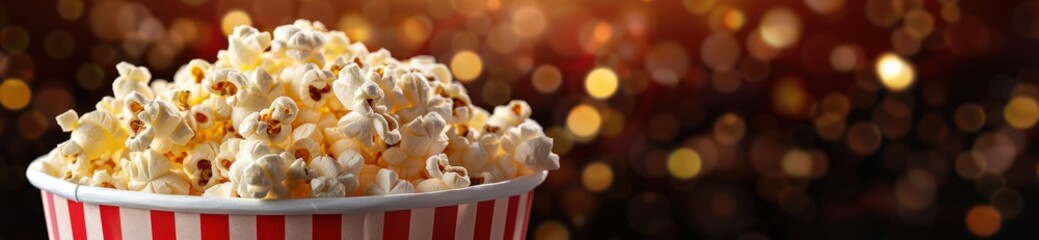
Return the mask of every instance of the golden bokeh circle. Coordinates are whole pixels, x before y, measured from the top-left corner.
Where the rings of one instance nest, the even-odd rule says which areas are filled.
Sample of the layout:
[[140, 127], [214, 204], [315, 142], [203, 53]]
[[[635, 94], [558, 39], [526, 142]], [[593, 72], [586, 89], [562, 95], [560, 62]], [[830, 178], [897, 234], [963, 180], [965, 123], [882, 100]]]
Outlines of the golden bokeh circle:
[[589, 191], [596, 192], [601, 192], [609, 188], [613, 181], [613, 172], [609, 165], [602, 162], [594, 162], [585, 166], [585, 167], [582, 173], [582, 183]]
[[252, 20], [248, 13], [242, 10], [238, 9], [234, 9], [224, 14], [221, 21], [221, 29], [224, 35], [226, 36], [231, 34], [236, 26], [243, 25], [252, 25]]
[[573, 135], [579, 139], [589, 139], [595, 137], [598, 133], [602, 122], [602, 118], [599, 112], [592, 106], [586, 104], [582, 104], [573, 108], [570, 112], [567, 118], [567, 128]]
[[1033, 127], [1039, 120], [1039, 105], [1033, 97], [1025, 96], [1013, 97], [1006, 105], [1003, 116], [1008, 125], [1018, 129], [1025, 129]]
[[479, 77], [483, 69], [483, 62], [479, 55], [472, 51], [466, 50], [457, 53], [453, 56], [450, 62], [450, 66], [455, 78], [465, 82], [471, 81]]
[[616, 92], [619, 84], [617, 76], [610, 68], [600, 67], [591, 71], [587, 76], [585, 80], [585, 88], [589, 95], [595, 98], [600, 99], [608, 98]]
[[562, 74], [559, 69], [552, 65], [548, 64], [536, 67], [531, 76], [533, 87], [541, 93], [552, 93], [558, 90], [562, 83]]
[[700, 174], [702, 166], [702, 161], [699, 155], [695, 150], [688, 148], [679, 148], [674, 151], [668, 156], [667, 165], [668, 172], [675, 178], [684, 180], [692, 178]]
[[29, 85], [20, 79], [11, 78], [3, 81], [0, 85], [0, 105], [10, 110], [20, 110], [27, 106], [30, 101], [32, 94]]
[[905, 90], [912, 85], [915, 79], [915, 70], [906, 60], [892, 53], [884, 53], [878, 57], [875, 66], [876, 73], [882, 84], [890, 90], [897, 92]]

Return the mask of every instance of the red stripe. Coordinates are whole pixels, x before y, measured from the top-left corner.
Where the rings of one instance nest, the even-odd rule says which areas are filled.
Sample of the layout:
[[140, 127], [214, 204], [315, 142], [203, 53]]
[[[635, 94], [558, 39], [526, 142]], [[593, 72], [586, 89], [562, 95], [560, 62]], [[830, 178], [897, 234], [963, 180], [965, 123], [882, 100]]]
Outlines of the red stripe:
[[490, 237], [492, 223], [493, 219], [494, 211], [495, 200], [489, 200], [487, 201], [479, 202], [477, 205], [476, 220], [474, 232], [474, 240], [488, 240]]
[[383, 239], [409, 239], [410, 222], [411, 210], [399, 210], [397, 211], [388, 211], [384, 213], [383, 234]]
[[257, 215], [256, 220], [257, 240], [280, 240], [285, 239], [285, 225], [284, 216], [280, 215]]
[[200, 214], [199, 219], [201, 240], [211, 240], [230, 239], [229, 228], [229, 216], [221, 214]]
[[518, 208], [518, 202], [519, 196], [517, 195], [509, 198], [508, 201], [506, 216], [504, 236], [504, 239], [513, 239], [516, 229], [515, 225], [516, 215]]
[[69, 213], [71, 229], [72, 233], [72, 238], [76, 240], [87, 240], [83, 205], [82, 203], [66, 199], [67, 204]]
[[336, 214], [317, 214], [313, 215], [312, 224], [312, 240], [335, 239], [340, 239], [342, 227], [342, 215]]
[[528, 198], [526, 206], [524, 221], [522, 229], [521, 239], [525, 239], [527, 238], [528, 228], [530, 221], [532, 202], [534, 201], [533, 196], [534, 191], [533, 190], [529, 192], [528, 193]]
[[151, 210], [150, 213], [151, 222], [152, 240], [172, 240], [176, 239], [176, 230], [174, 214], [173, 212]]
[[118, 207], [109, 206], [103, 205], [99, 205], [99, 210], [101, 219], [102, 235], [105, 240], [122, 240], [121, 229], [121, 222], [120, 211]]
[[49, 211], [50, 219], [50, 224], [49, 228], [52, 239], [57, 240], [61, 240], [60, 235], [58, 232], [58, 225], [54, 203], [53, 194], [48, 192], [46, 195], [46, 199]]
[[455, 239], [455, 232], [458, 210], [458, 205], [453, 205], [451, 206], [439, 207], [435, 209], [434, 216], [432, 239]]

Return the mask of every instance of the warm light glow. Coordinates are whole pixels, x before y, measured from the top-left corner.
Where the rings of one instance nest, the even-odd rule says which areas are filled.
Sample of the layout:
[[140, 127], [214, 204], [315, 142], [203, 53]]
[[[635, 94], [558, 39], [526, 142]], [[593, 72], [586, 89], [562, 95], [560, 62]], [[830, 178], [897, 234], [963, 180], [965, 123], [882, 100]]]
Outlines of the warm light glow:
[[10, 110], [20, 110], [28, 104], [31, 98], [32, 93], [28, 85], [23, 81], [19, 79], [8, 79], [1, 83], [0, 84], [0, 105]]
[[776, 48], [785, 48], [793, 45], [799, 40], [801, 32], [801, 24], [799, 19], [795, 12], [787, 8], [774, 8], [765, 13], [761, 20], [760, 27], [761, 36], [764, 40], [766, 44]]
[[340, 18], [338, 24], [338, 28], [346, 34], [352, 41], [356, 41], [365, 42], [369, 41], [371, 35], [371, 31], [368, 22], [364, 18], [364, 17], [358, 14], [347, 14]]
[[467, 51], [462, 51], [455, 54], [450, 63], [450, 67], [456, 78], [462, 81], [470, 81], [475, 79], [482, 73], [483, 64], [480, 56], [473, 52], [466, 50]]
[[797, 149], [792, 149], [787, 151], [782, 158], [782, 170], [787, 176], [797, 178], [808, 178], [812, 172], [812, 157], [809, 152]]
[[849, 71], [854, 69], [858, 64], [859, 57], [855, 46], [846, 44], [837, 46], [833, 49], [830, 55], [830, 62], [833, 68], [838, 71], [843, 72]]
[[598, 132], [602, 123], [602, 118], [598, 111], [593, 107], [585, 104], [581, 104], [573, 108], [570, 112], [567, 118], [567, 127], [573, 135], [580, 139], [589, 139], [595, 136]]
[[513, 30], [516, 35], [527, 38], [531, 38], [539, 36], [544, 30], [547, 24], [546, 16], [537, 8], [533, 6], [524, 6], [514, 11], [512, 16], [513, 24]]
[[667, 161], [667, 167], [672, 176], [679, 179], [683, 179], [683, 180], [692, 178], [698, 175], [701, 171], [702, 163], [700, 156], [696, 151], [688, 148], [679, 148], [670, 154]]
[[221, 23], [221, 28], [225, 36], [230, 35], [233, 31], [234, 27], [241, 25], [252, 25], [252, 21], [249, 15], [245, 11], [235, 9], [228, 12], [223, 16]]
[[541, 65], [535, 69], [532, 75], [532, 83], [535, 89], [543, 93], [550, 93], [554, 92], [560, 88], [562, 81], [562, 75], [559, 69], [552, 65]]
[[907, 89], [914, 81], [915, 75], [915, 71], [909, 63], [900, 57], [892, 53], [884, 53], [876, 60], [875, 70], [877, 75], [885, 87], [892, 91], [901, 91]]
[[431, 34], [433, 30], [433, 26], [431, 21], [429, 18], [422, 15], [414, 15], [407, 18], [401, 23], [401, 26], [398, 30], [401, 37], [400, 41], [406, 46], [410, 48], [416, 48], [426, 41], [426, 40]]
[[600, 162], [595, 162], [587, 165], [582, 172], [582, 182], [587, 189], [593, 192], [600, 192], [609, 188], [613, 180], [613, 174], [611, 168], [607, 164]]
[[1036, 124], [1039, 119], [1039, 104], [1037, 104], [1036, 100], [1030, 97], [1024, 96], [1019, 96], [1012, 99], [1006, 106], [1004, 112], [1004, 118], [1009, 125], [1018, 129], [1025, 129], [1030, 128]]
[[588, 93], [594, 98], [603, 99], [610, 97], [615, 93], [618, 87], [618, 79], [615, 73], [607, 68], [601, 67], [595, 69], [588, 74], [585, 81], [585, 87]]
[[1002, 217], [1000, 213], [993, 207], [985, 205], [974, 206], [967, 214], [966, 219], [966, 224], [971, 233], [980, 237], [990, 237], [1000, 230]]

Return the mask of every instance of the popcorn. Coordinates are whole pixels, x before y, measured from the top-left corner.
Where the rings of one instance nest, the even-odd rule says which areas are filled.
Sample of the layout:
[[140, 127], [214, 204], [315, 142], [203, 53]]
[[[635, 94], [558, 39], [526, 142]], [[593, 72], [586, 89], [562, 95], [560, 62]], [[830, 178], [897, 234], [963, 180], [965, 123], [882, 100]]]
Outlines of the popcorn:
[[123, 170], [127, 172], [129, 178], [128, 189], [134, 191], [148, 192], [164, 194], [188, 194], [189, 184], [181, 177], [170, 171], [171, 165], [168, 159], [154, 150], [148, 149], [141, 152], [135, 152], [129, 160], [123, 160]]
[[438, 95], [434, 94], [430, 88], [429, 83], [420, 75], [415, 72], [410, 74], [404, 74], [402, 80], [405, 97], [410, 104], [410, 107], [401, 110], [397, 113], [402, 122], [408, 122], [420, 116], [430, 112], [436, 112], [442, 117], [446, 116], [451, 117], [451, 102], [447, 99], [443, 98]]
[[467, 123], [473, 116], [471, 105], [471, 101], [464, 87], [461, 83], [456, 82], [448, 84], [437, 84], [435, 91], [444, 101], [442, 102], [451, 102], [449, 114], [445, 114], [445, 118], [449, 124], [455, 125]]
[[237, 197], [237, 193], [234, 191], [232, 183], [227, 182], [225, 183], [218, 184], [207, 189], [201, 196], [206, 197], [221, 197], [228, 198]]
[[71, 132], [70, 142], [80, 149], [76, 151], [77, 157], [88, 160], [98, 159], [119, 149], [119, 139], [126, 138], [126, 134], [119, 125], [114, 115], [104, 111], [92, 111], [79, 118], [74, 111], [70, 110], [56, 117], [59, 125], [64, 132]]
[[[383, 92], [374, 82], [360, 76], [360, 70], [357, 65], [351, 64], [341, 72], [340, 77], [332, 84], [336, 95], [345, 106], [349, 107], [352, 111], [339, 120], [338, 126], [343, 134], [354, 137], [367, 146], [372, 148], [379, 139], [387, 144], [396, 144], [400, 139], [400, 134], [397, 128], [398, 124], [395, 117], [385, 112], [387, 108], [376, 104], [383, 98]], [[370, 71], [370, 75], [375, 74]]]
[[238, 196], [246, 198], [282, 198], [290, 196], [289, 192], [282, 183], [286, 175], [286, 166], [291, 156], [274, 154], [260, 141], [252, 140], [242, 142], [242, 148], [239, 153], [239, 158], [232, 164], [229, 176], [235, 190]]
[[134, 151], [142, 151], [147, 148], [151, 148], [161, 152], [166, 152], [175, 146], [185, 146], [195, 133], [189, 126], [187, 121], [181, 116], [173, 105], [168, 102], [160, 100], [156, 100], [150, 102], [143, 110], [137, 113], [137, 117], [143, 125], [143, 127], [136, 127], [131, 122], [131, 129], [135, 129], [136, 135], [131, 137], [126, 140], [126, 147]]
[[205, 142], [194, 147], [191, 151], [186, 159], [183, 163], [183, 170], [188, 175], [192, 189], [203, 193], [206, 189], [215, 185], [220, 181], [222, 176], [218, 175], [219, 170], [216, 163], [217, 155], [220, 146], [214, 142]]
[[293, 141], [289, 148], [285, 150], [298, 159], [312, 159], [315, 157], [320, 155], [322, 150], [320, 145], [323, 140], [323, 136], [317, 130], [317, 126], [312, 123], [306, 123], [293, 129], [292, 137]]
[[298, 108], [292, 100], [286, 97], [280, 97], [273, 102], [269, 108], [262, 111], [250, 114], [239, 127], [241, 135], [247, 139], [258, 139], [273, 143], [279, 143], [285, 140], [292, 130], [291, 124], [285, 124], [292, 122], [298, 112]]
[[216, 62], [195, 59], [178, 69], [171, 81], [153, 79], [149, 69], [124, 62], [117, 64], [118, 77], [112, 82], [113, 95], [101, 98], [94, 110], [81, 115], [71, 110], [54, 117], [59, 127], [72, 135], [44, 157], [43, 171], [67, 181], [89, 186], [168, 194], [185, 194], [217, 197], [262, 199], [377, 195], [446, 190], [499, 181], [559, 167], [559, 157], [551, 152], [553, 142], [529, 116], [533, 112], [523, 100], [494, 108], [493, 114], [473, 104], [463, 84], [453, 81], [451, 71], [428, 55], [398, 61], [387, 49], [370, 50], [361, 42], [351, 42], [344, 32], [327, 30], [323, 23], [301, 20], [277, 28], [271, 33], [240, 25], [228, 37], [228, 49], [218, 51]]
[[228, 48], [230, 63], [235, 68], [244, 71], [252, 70], [260, 63], [263, 51], [269, 47], [271, 43], [271, 35], [266, 32], [260, 32], [255, 28], [248, 26], [238, 26], [233, 29], [232, 34], [228, 36]]
[[397, 194], [414, 192], [414, 187], [410, 182], [399, 179], [397, 173], [391, 170], [385, 169], [380, 169], [377, 174], [373, 183], [368, 186], [366, 193], [369, 195], [378, 195]]
[[441, 116], [435, 112], [431, 112], [423, 116], [415, 119], [407, 124], [401, 129], [402, 137], [400, 145], [389, 148], [384, 152], [384, 158], [389, 168], [398, 172], [404, 179], [413, 179], [419, 176], [426, 159], [433, 155], [442, 153], [448, 144], [448, 139], [445, 133], [446, 128], [446, 124]]
[[528, 120], [516, 128], [512, 128], [502, 140], [502, 147], [511, 159], [525, 166], [532, 171], [554, 170], [559, 168], [559, 156], [551, 152], [553, 143], [553, 139], [547, 137], [543, 132], [541, 127], [535, 122]]
[[[309, 165], [309, 169], [317, 175], [310, 183], [313, 197], [343, 197], [348, 193], [356, 191], [359, 185], [358, 179], [356, 174], [348, 169], [348, 167], [340, 165], [336, 160], [326, 156], [322, 156], [312, 160]], [[358, 172], [361, 169], [357, 168]]]
[[135, 91], [140, 93], [149, 98], [153, 98], [154, 95], [148, 84], [152, 77], [150, 71], [144, 67], [138, 67], [125, 62], [121, 62], [116, 65], [117, 72], [120, 74], [113, 82], [113, 93], [116, 98], [121, 98]]
[[530, 106], [524, 101], [520, 100], [513, 100], [508, 103], [508, 105], [495, 107], [494, 112], [487, 121], [485, 131], [494, 133], [504, 129], [517, 126], [525, 121], [531, 114]]
[[416, 192], [426, 192], [443, 190], [468, 187], [470, 183], [468, 172], [464, 167], [451, 166], [446, 155], [442, 154], [438, 154], [430, 157], [426, 160], [426, 173], [430, 178], [421, 181], [416, 187]]
[[[300, 99], [304, 106], [312, 108], [318, 108], [331, 105], [334, 109], [342, 108], [342, 105], [337, 101], [335, 99], [332, 92], [332, 86], [331, 82], [335, 80], [335, 76], [331, 71], [314, 69], [306, 72], [303, 76], [302, 83], [297, 90]], [[334, 99], [331, 101], [327, 100], [330, 98]]]

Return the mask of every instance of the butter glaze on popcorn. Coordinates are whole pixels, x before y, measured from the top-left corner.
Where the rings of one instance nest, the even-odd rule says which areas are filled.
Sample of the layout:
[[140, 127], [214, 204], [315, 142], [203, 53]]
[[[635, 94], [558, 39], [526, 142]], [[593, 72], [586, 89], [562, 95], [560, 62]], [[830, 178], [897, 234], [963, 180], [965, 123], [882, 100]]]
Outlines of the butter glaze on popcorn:
[[265, 199], [375, 195], [437, 191], [506, 180], [559, 167], [558, 156], [550, 152], [553, 142], [530, 117], [532, 110], [523, 100], [495, 107], [493, 113], [473, 105], [462, 83], [453, 81], [449, 68], [426, 55], [398, 61], [385, 49], [370, 51], [361, 42], [351, 42], [342, 31], [328, 31], [322, 23], [299, 20], [290, 25], [279, 26], [271, 33], [240, 25], [228, 37], [228, 49], [219, 51], [215, 63], [196, 58], [178, 70], [171, 81], [153, 79], [149, 69], [122, 62], [116, 66], [119, 75], [112, 84], [114, 96], [103, 97], [94, 110], [81, 116], [72, 110], [55, 117], [63, 132], [71, 132], [71, 139], [58, 145], [42, 162], [44, 173], [81, 185], [157, 193]]

